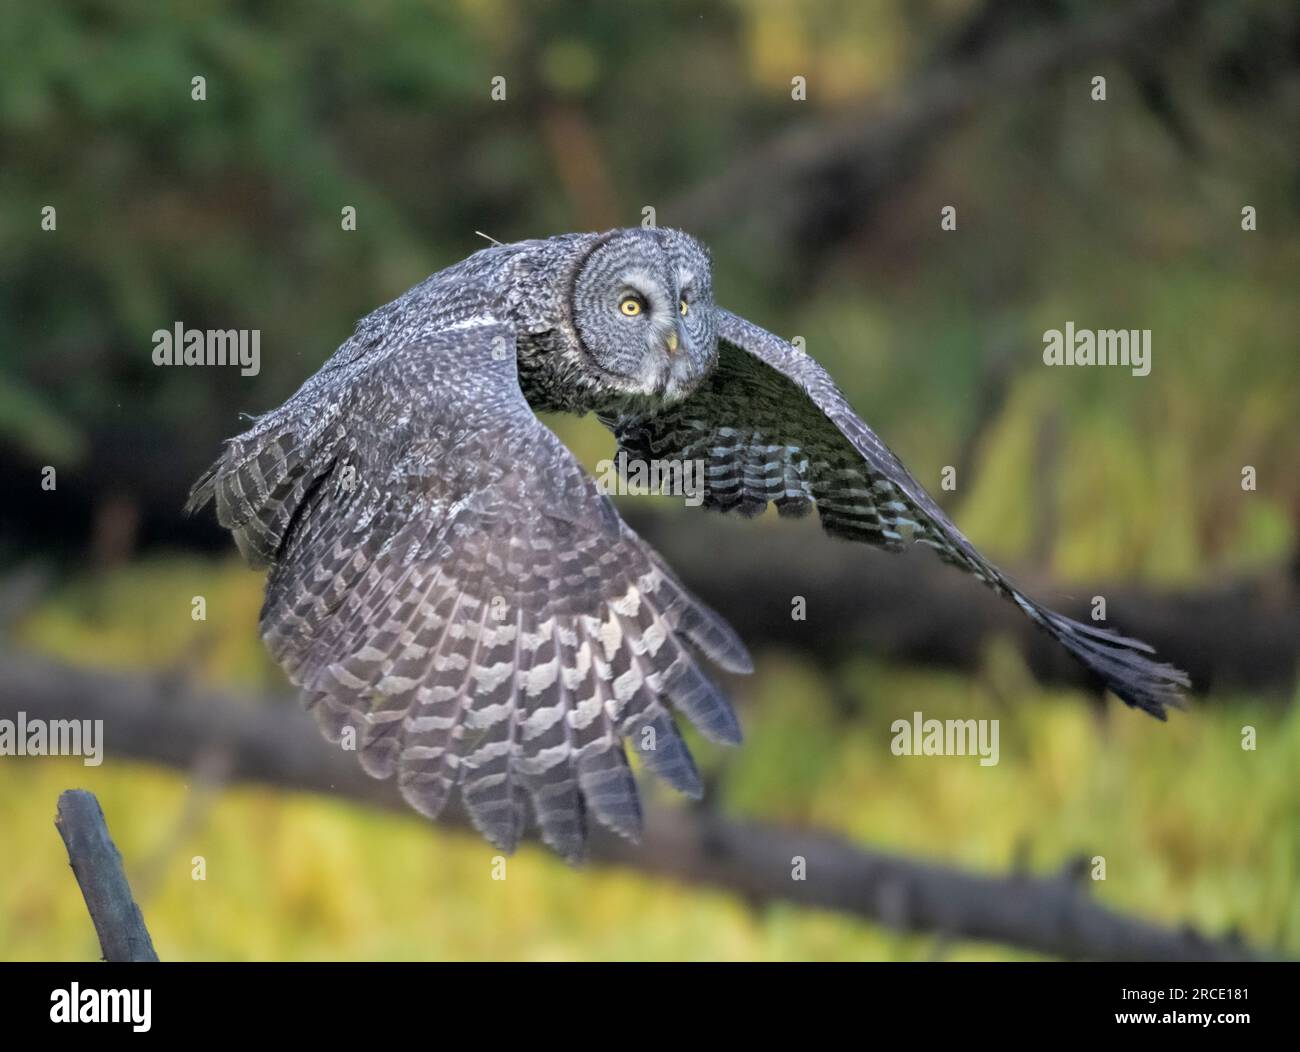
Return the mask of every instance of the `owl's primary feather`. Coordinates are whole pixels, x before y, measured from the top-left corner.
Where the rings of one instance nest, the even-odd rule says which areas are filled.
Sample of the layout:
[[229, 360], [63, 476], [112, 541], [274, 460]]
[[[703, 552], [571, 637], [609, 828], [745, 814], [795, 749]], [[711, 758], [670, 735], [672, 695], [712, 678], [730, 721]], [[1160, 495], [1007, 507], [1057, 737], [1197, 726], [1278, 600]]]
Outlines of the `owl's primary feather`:
[[815, 504], [824, 529], [830, 534], [896, 551], [913, 542], [930, 546], [946, 561], [970, 573], [1017, 606], [1095, 674], [1125, 702], [1164, 720], [1167, 707], [1182, 707], [1180, 690], [1190, 685], [1184, 672], [1144, 656], [1153, 652], [1147, 644], [1064, 617], [1024, 595], [969, 542], [898, 459], [854, 412], [824, 369], [812, 358], [761, 328], [719, 308], [720, 359], [716, 369], [691, 397], [667, 409], [609, 419], [623, 449], [634, 457], [672, 459], [697, 458], [705, 462], [705, 507], [753, 515], [773, 502], [782, 514], [801, 514]]
[[597, 411], [634, 456], [706, 462], [706, 506], [754, 513], [773, 501], [784, 514], [816, 507], [828, 532], [892, 549], [918, 540], [1014, 601], [1130, 704], [1162, 717], [1187, 677], [1144, 656], [1146, 645], [1063, 618], [1025, 597], [961, 535], [904, 467], [854, 413], [820, 365], [785, 342], [713, 305], [707, 254], [693, 239], [674, 231], [628, 230], [495, 246], [433, 276], [360, 322], [356, 332], [290, 400], [233, 440], [191, 494], [191, 509], [215, 500], [218, 518], [253, 565], [270, 567], [261, 633], [332, 741], [352, 732], [362, 767], [375, 777], [392, 777], [414, 808], [434, 818], [457, 790], [478, 830], [504, 850], [515, 847], [531, 811], [545, 841], [571, 860], [582, 857], [590, 817], [626, 836], [638, 835], [642, 815], [624, 744], [654, 772], [688, 795], [701, 792], [699, 776], [673, 720], [681, 712], [711, 740], [734, 744], [741, 734], [730, 705], [697, 664], [700, 654], [727, 671], [749, 672], [750, 658], [729, 627], [695, 598], [628, 526], [535, 411]]

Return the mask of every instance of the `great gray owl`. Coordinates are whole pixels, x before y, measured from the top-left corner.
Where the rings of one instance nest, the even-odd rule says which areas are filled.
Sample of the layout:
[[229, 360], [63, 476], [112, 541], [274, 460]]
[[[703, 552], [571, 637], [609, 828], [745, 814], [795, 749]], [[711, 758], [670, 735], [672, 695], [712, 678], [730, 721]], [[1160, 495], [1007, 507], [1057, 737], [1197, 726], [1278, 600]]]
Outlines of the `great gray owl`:
[[510, 851], [522, 834], [530, 805], [544, 841], [570, 860], [583, 856], [589, 818], [635, 838], [642, 816], [624, 742], [657, 774], [686, 794], [700, 795], [700, 778], [673, 720], [681, 711], [712, 741], [737, 743], [741, 733], [731, 706], [696, 664], [699, 653], [732, 672], [751, 672], [751, 658], [728, 626], [695, 598], [632, 530], [535, 411], [597, 412], [632, 458], [705, 462], [706, 506], [755, 515], [772, 502], [783, 515], [816, 507], [828, 533], [894, 550], [919, 541], [1013, 602], [1126, 702], [1161, 718], [1189, 681], [1181, 671], [1148, 658], [1147, 645], [1056, 614], [1023, 595], [967, 541], [897, 458], [855, 414], [828, 375], [809, 355], [712, 302], [710, 260], [701, 243], [678, 231], [631, 229], [491, 246], [432, 276], [372, 314], [295, 395], [233, 440], [190, 494], [191, 511], [215, 497], [217, 515], [252, 565], [271, 566], [260, 623], [263, 637], [333, 741], [351, 725], [364, 770], [396, 782], [414, 809], [435, 818], [458, 786], [472, 821], [493, 844]]

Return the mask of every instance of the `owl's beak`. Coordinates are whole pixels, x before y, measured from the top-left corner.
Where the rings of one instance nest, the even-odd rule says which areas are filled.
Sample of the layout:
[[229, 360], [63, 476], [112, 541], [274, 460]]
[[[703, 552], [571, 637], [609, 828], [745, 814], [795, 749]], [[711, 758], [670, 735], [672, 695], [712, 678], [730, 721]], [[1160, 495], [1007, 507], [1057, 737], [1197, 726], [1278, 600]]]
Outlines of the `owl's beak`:
[[679, 342], [679, 337], [675, 328], [667, 334], [665, 341], [667, 350], [670, 355], [674, 354], [678, 350]]

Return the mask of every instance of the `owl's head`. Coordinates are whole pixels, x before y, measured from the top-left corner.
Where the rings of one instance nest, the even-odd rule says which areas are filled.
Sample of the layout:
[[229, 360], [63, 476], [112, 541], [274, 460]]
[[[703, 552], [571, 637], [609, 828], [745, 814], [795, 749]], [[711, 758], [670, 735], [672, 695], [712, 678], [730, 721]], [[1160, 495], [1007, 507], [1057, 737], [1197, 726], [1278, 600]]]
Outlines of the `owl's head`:
[[601, 237], [577, 269], [572, 295], [572, 319], [582, 350], [610, 387], [622, 393], [656, 396], [671, 401], [687, 396], [713, 367], [717, 357], [716, 324], [709, 259], [705, 248], [691, 236], [675, 230], [634, 228], [613, 231]]

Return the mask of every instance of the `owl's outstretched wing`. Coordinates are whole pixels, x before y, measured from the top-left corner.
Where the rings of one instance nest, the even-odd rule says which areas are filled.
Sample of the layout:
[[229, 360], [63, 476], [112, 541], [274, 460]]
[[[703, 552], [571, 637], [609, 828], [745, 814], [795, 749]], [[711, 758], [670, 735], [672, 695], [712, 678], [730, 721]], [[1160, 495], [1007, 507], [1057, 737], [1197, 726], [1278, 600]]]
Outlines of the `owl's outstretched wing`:
[[730, 705], [696, 665], [693, 648], [732, 672], [750, 671], [750, 657], [728, 626], [687, 592], [655, 553], [634, 534], [556, 436], [533, 415], [518, 386], [513, 332], [488, 322], [377, 352], [311, 417], [271, 414], [236, 440], [195, 490], [193, 506], [215, 496], [220, 521], [241, 537], [241, 548], [272, 564], [260, 626], [265, 640], [333, 741], [352, 727], [361, 764], [375, 777], [396, 776], [402, 794], [419, 812], [436, 817], [457, 787], [476, 828], [503, 850], [516, 846], [530, 805], [546, 842], [570, 860], [582, 857], [589, 815], [623, 835], [637, 836], [642, 818], [624, 748], [626, 739], [650, 768], [686, 794], [699, 795], [699, 775], [673, 721], [680, 710], [711, 740], [735, 743], [741, 733]]
[[893, 453], [855, 413], [825, 370], [814, 360], [785, 341], [731, 313], [719, 310], [719, 360], [716, 370], [691, 397], [666, 409], [607, 420], [628, 456], [644, 459], [699, 459], [705, 462], [705, 506], [755, 515], [774, 502], [781, 514], [803, 514], [815, 505], [826, 532], [895, 551], [914, 541], [933, 547], [943, 559], [976, 576], [998, 594], [1015, 602], [1024, 614], [1053, 637], [1127, 703], [1164, 720], [1167, 706], [1182, 707], [1181, 689], [1190, 685], [1184, 672], [1145, 656], [1154, 652], [1147, 644], [1058, 615], [1023, 594], [967, 540]]

